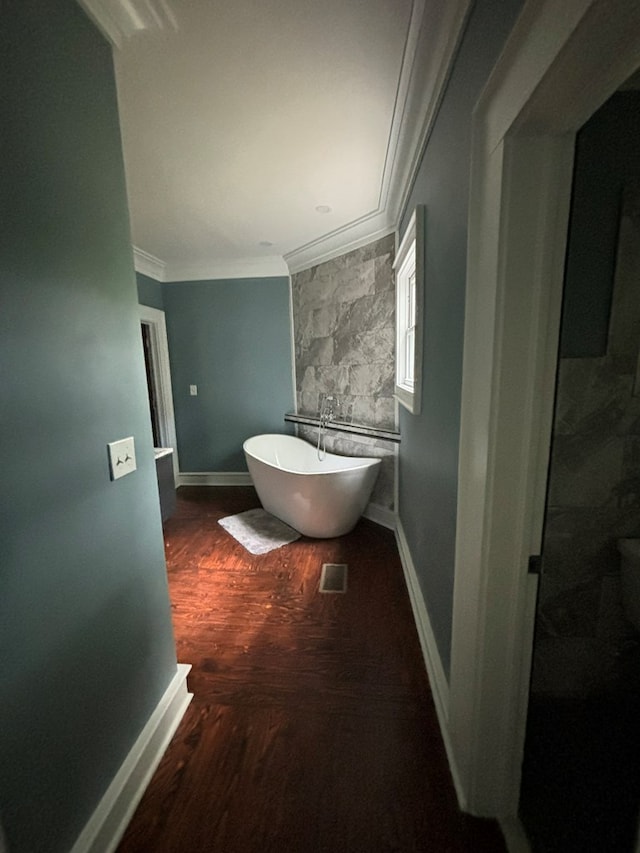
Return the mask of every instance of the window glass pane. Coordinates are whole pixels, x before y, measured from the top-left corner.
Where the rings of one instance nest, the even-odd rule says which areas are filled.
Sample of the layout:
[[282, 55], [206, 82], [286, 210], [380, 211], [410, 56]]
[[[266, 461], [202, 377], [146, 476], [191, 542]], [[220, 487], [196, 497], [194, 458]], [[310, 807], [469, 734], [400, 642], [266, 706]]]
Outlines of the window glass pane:
[[415, 326], [412, 326], [407, 329], [405, 343], [405, 381], [409, 384], [413, 384], [414, 380], [414, 363], [415, 341]]
[[415, 267], [408, 278], [408, 319], [407, 326], [414, 326], [415, 324], [416, 289]]

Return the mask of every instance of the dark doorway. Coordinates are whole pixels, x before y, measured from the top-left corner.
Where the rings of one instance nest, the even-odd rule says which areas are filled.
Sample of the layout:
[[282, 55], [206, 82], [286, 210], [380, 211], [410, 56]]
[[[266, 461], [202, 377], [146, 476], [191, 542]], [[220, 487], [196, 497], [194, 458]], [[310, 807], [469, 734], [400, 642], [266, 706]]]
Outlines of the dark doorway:
[[151, 327], [147, 324], [141, 322], [141, 330], [143, 345], [149, 403], [154, 447], [161, 447], [161, 443], [159, 422], [158, 407], [151, 344]]
[[577, 138], [572, 208], [565, 275], [562, 328], [533, 661], [520, 805], [520, 815], [535, 853], [633, 853], [636, 847], [640, 801], [640, 739], [636, 736], [640, 710], [640, 633], [626, 617], [617, 540], [640, 537], [640, 385], [637, 378], [640, 341], [640, 131], [640, 93], [632, 90], [616, 93], [583, 127]]

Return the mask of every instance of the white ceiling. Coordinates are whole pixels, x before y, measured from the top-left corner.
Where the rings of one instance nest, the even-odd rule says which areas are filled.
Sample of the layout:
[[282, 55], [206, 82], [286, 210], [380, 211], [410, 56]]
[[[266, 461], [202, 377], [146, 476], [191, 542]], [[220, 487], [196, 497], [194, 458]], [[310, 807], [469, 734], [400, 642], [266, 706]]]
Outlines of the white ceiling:
[[79, 0], [113, 42], [128, 193], [137, 268], [161, 280], [288, 273], [339, 254], [394, 229], [467, 12], [468, 0]]

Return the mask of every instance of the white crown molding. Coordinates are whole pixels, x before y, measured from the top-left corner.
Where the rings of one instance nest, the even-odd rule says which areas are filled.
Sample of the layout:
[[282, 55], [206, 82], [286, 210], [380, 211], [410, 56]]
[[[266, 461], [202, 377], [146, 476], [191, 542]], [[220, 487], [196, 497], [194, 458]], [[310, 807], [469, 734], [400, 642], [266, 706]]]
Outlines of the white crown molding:
[[289, 276], [289, 269], [282, 256], [273, 255], [264, 257], [239, 259], [220, 259], [198, 264], [166, 264], [163, 281], [168, 282], [233, 279], [238, 278], [256, 278], [280, 276]]
[[141, 31], [148, 30], [177, 29], [177, 22], [168, 4], [162, 1], [156, 2], [152, 0], [76, 0], [102, 33], [115, 48], [121, 49], [124, 41]]
[[362, 222], [358, 225], [350, 225], [316, 241], [308, 244], [285, 255], [289, 273], [293, 274], [341, 256], [349, 252], [370, 244], [396, 231], [395, 225], [387, 225], [377, 230], [372, 230], [369, 222]]
[[393, 162], [386, 203], [393, 221], [398, 225], [404, 212], [443, 97], [472, 5], [471, 0], [450, 0], [445, 4], [427, 0], [416, 45], [417, 61], [413, 65], [411, 81], [404, 100], [398, 140], [393, 155]]
[[166, 264], [156, 257], [142, 250], [133, 245], [134, 265], [136, 272], [143, 274], [160, 282], [166, 281], [165, 272]]
[[368, 214], [320, 238], [291, 251], [284, 256], [292, 273], [299, 272], [371, 242], [397, 229], [420, 165], [421, 158], [436, 117], [471, 6], [471, 0], [451, 0], [445, 4], [432, 0], [416, 0], [413, 6], [396, 96], [393, 119], [388, 141], [378, 207]]

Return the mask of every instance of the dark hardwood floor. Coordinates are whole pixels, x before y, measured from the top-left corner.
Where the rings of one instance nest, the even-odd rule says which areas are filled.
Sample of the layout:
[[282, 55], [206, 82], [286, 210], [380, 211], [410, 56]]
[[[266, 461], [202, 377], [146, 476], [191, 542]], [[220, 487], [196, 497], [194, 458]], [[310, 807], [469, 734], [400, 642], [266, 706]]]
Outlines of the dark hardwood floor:
[[[391, 532], [363, 519], [349, 536], [328, 540], [302, 539], [262, 556], [252, 556], [216, 523], [219, 518], [260, 505], [252, 488], [180, 488], [176, 515], [165, 524], [165, 543], [178, 661], [193, 664], [188, 683], [194, 697], [119, 846], [120, 853], [259, 853], [367, 853], [429, 851], [505, 851], [498, 825], [459, 813], [394, 539]], [[318, 585], [323, 561], [349, 564], [347, 594], [319, 594]]]

